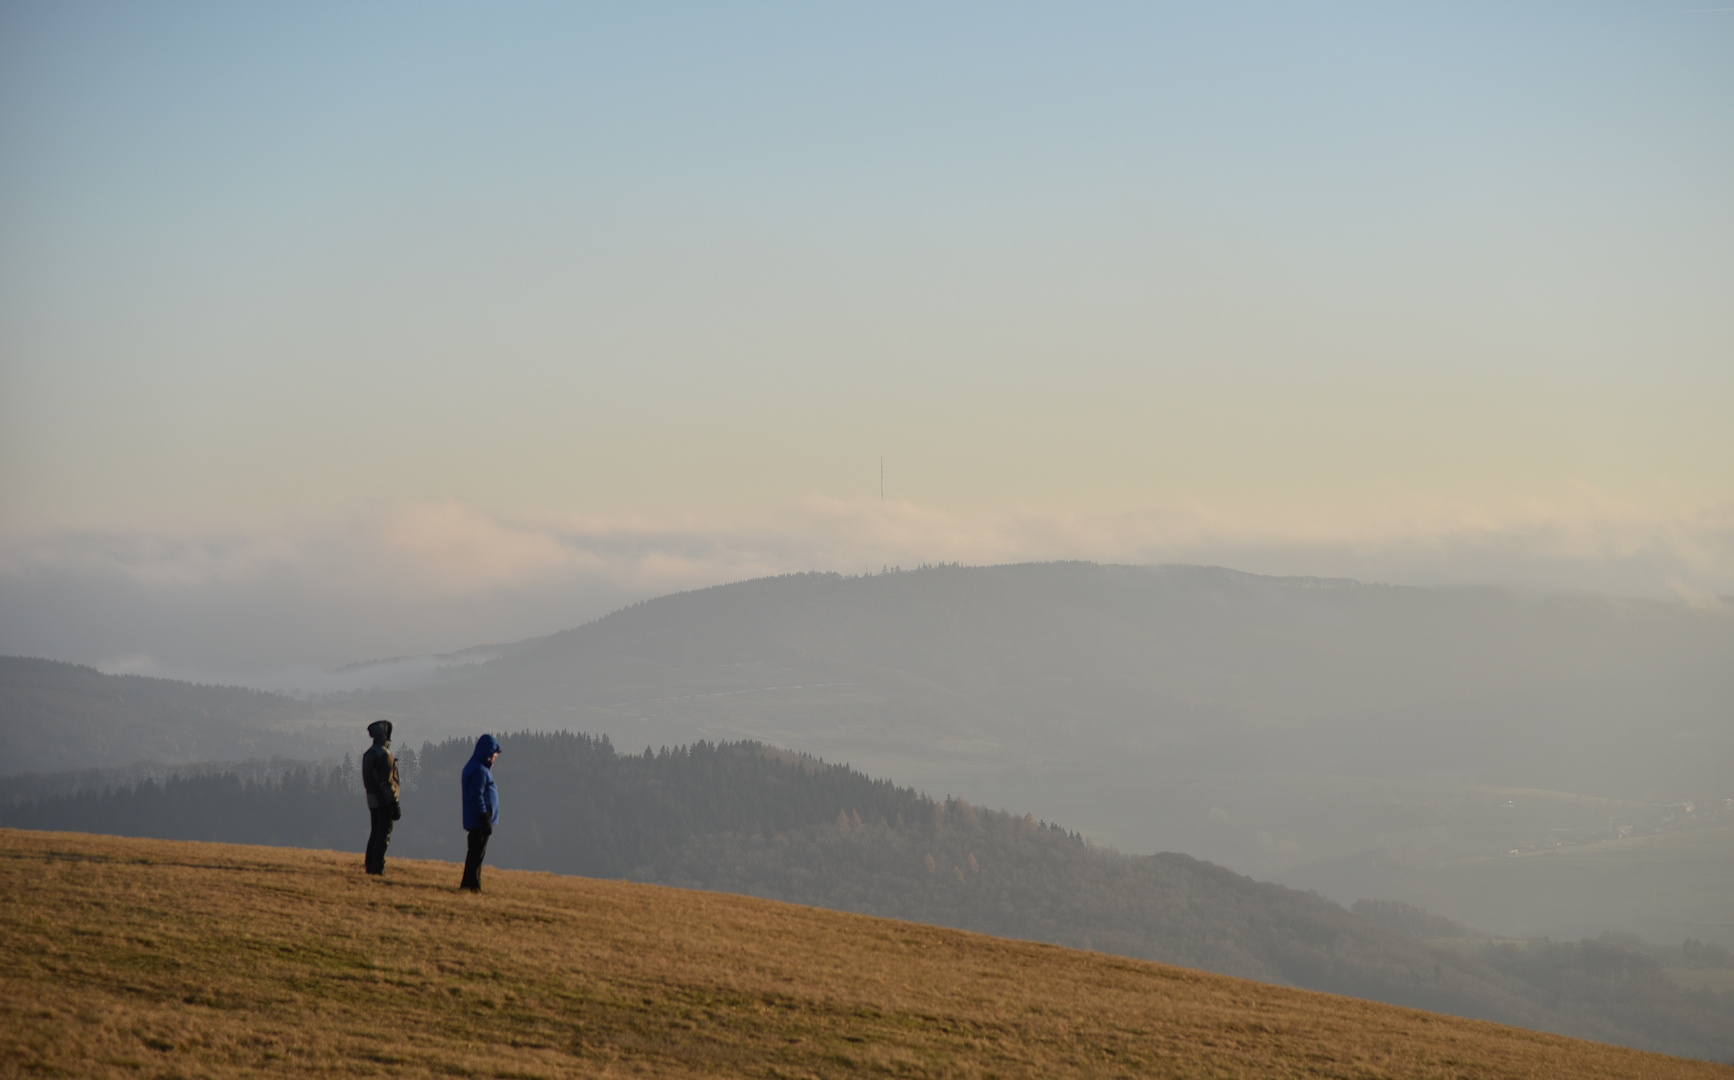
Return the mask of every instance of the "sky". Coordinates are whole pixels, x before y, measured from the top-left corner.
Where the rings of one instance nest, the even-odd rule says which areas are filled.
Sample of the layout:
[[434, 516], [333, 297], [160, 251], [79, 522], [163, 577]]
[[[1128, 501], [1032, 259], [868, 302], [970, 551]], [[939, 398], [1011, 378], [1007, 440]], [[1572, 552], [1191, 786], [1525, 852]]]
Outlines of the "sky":
[[1216, 563], [1256, 572], [1657, 596], [1716, 606], [1734, 582], [1734, 7], [1698, 4], [459, 5], [7, 3], [0, 7], [0, 650], [140, 671], [249, 677], [547, 634], [650, 595], [770, 573], [1049, 559]]

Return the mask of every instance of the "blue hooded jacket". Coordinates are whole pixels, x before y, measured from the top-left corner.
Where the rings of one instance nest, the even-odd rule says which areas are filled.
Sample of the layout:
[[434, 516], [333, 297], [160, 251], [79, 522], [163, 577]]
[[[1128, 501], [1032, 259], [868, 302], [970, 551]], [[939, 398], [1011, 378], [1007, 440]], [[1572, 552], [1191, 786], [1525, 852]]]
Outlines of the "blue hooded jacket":
[[497, 788], [487, 763], [489, 758], [500, 750], [500, 743], [492, 734], [483, 734], [479, 738], [471, 758], [462, 770], [461, 783], [463, 810], [463, 825], [466, 830], [478, 828], [484, 823], [492, 825], [498, 822], [499, 798]]

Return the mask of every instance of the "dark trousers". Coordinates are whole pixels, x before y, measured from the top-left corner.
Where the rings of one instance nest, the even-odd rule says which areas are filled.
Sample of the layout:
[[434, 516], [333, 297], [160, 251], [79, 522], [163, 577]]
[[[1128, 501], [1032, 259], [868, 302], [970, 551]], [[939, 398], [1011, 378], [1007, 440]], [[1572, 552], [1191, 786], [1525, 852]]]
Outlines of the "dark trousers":
[[486, 823], [474, 829], [467, 830], [467, 851], [461, 888], [477, 892], [481, 889], [480, 872], [489, 838], [493, 830], [492, 825]]
[[365, 866], [367, 874], [383, 874], [385, 856], [393, 827], [393, 819], [389, 808], [370, 808], [371, 829], [366, 849]]

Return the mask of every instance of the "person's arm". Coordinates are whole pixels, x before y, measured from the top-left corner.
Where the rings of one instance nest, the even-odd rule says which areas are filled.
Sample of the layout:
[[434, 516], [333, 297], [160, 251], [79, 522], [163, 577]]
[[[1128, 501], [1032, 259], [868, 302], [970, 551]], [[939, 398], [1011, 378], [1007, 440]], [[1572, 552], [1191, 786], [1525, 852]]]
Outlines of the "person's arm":
[[389, 794], [380, 792], [379, 771], [377, 756], [372, 749], [361, 755], [361, 777], [369, 808], [385, 808], [390, 806]]

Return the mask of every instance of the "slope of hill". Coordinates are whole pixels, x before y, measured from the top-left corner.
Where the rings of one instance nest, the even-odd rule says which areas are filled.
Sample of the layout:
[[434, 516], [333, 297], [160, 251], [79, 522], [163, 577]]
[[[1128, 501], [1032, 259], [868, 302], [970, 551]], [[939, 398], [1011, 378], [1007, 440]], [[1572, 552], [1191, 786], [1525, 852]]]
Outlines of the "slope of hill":
[[[489, 856], [496, 865], [722, 890], [1104, 951], [1699, 1057], [1734, 1057], [1734, 999], [1683, 993], [1643, 951], [1615, 945], [1553, 958], [1540, 983], [1509, 975], [1476, 954], [1432, 947], [1310, 894], [1258, 882], [1183, 855], [1127, 856], [1095, 847], [1059, 826], [951, 800], [940, 802], [853, 771], [753, 745], [698, 746], [650, 755], [617, 755], [605, 741], [565, 734], [508, 736], [498, 770], [508, 802]], [[193, 839], [359, 848], [367, 827], [359, 796], [338, 771], [288, 775], [275, 785], [217, 776], [0, 806], [0, 824]], [[423, 747], [392, 855], [462, 858], [453, 796], [470, 744], [457, 741]]]
[[44, 772], [129, 765], [142, 761], [173, 763], [269, 758], [274, 755], [317, 758], [325, 755], [356, 727], [354, 715], [328, 710], [323, 718], [315, 707], [286, 696], [230, 686], [209, 686], [151, 677], [106, 675], [90, 667], [32, 658], [0, 657], [0, 735], [6, 747], [3, 773]]
[[[1184, 850], [1255, 874], [1389, 844], [1394, 835], [1447, 829], [1472, 855], [1484, 837], [1495, 854], [1528, 839], [1491, 806], [1475, 821], [1413, 786], [1398, 805], [1373, 808], [1352, 796], [1371, 780], [1501, 785], [1651, 801], [1733, 795], [1734, 733], [1724, 702], [1734, 698], [1734, 614], [1665, 603], [1580, 596], [1535, 597], [1488, 589], [1414, 589], [1331, 580], [1269, 578], [1210, 568], [1048, 564], [975, 568], [941, 567], [855, 578], [813, 574], [752, 581], [647, 601], [568, 632], [521, 643], [426, 688], [358, 697], [357, 705], [391, 712], [412, 740], [501, 728], [607, 732], [623, 748], [749, 738], [856, 765], [903, 783], [1061, 819], [1127, 851]], [[1577, 818], [1546, 821], [1544, 828], [1593, 826], [1593, 807]]]
[[453, 892], [454, 865], [398, 861], [384, 880], [364, 878], [352, 855], [9, 831], [0, 835], [0, 1054], [21, 1075], [249, 1075], [269, 1073], [548, 1077], [636, 1072], [667, 1076], [1054, 1076], [1730, 1077], [1734, 1069], [1097, 954], [735, 896], [495, 870], [481, 898]]

